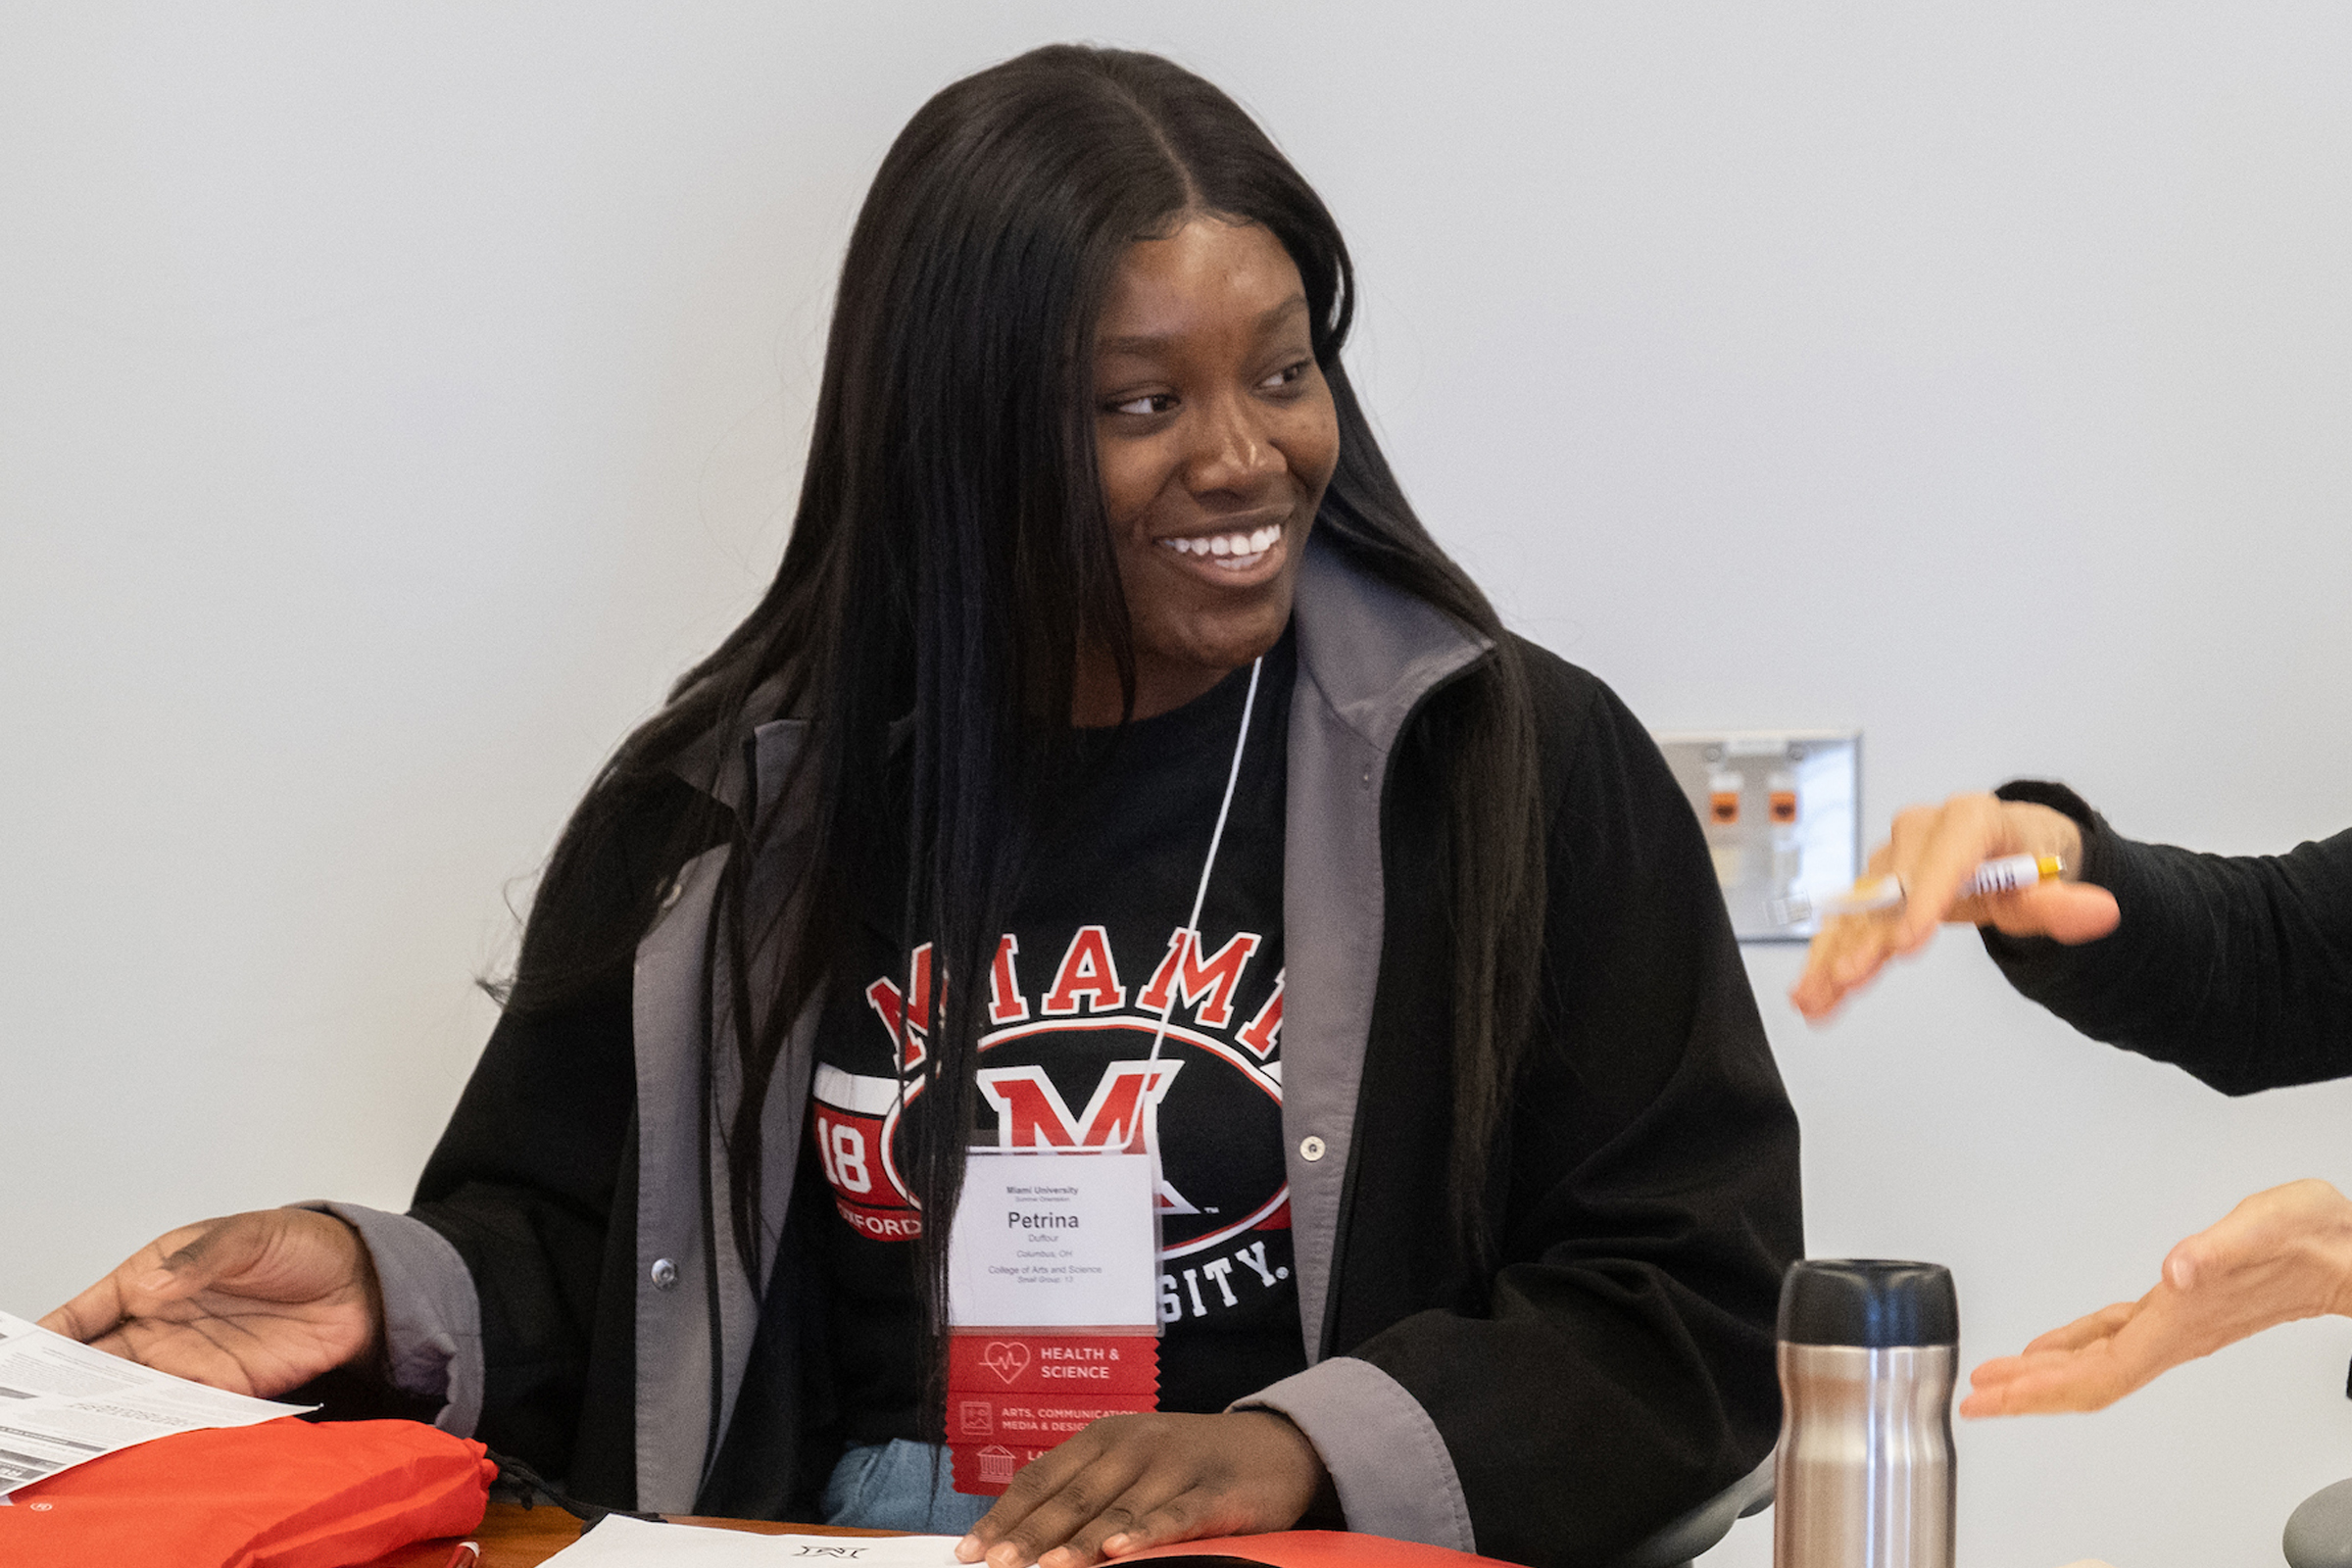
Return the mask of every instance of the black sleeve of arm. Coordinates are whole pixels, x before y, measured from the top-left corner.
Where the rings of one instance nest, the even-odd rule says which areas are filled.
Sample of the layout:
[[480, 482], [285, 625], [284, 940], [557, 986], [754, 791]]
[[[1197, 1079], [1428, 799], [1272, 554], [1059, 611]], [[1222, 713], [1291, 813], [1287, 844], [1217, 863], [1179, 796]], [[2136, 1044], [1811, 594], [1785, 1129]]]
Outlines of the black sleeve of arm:
[[[627, 1312], [629, 1302], [601, 1302], [599, 1289], [633, 1123], [635, 1086], [630, 968], [624, 963], [527, 993], [538, 999], [504, 1012], [420, 1180], [410, 1213], [448, 1239], [470, 1270], [478, 1298], [486, 1371], [484, 1406], [476, 1437], [553, 1476], [567, 1472], [600, 1309]], [[591, 867], [541, 894], [564, 906], [533, 911], [533, 920], [642, 922], [676, 856], [666, 849], [690, 801], [682, 784], [650, 796]]]
[[485, 1366], [485, 1400], [476, 1438], [554, 1476], [566, 1473], [595, 1323], [608, 1222], [633, 1105], [630, 999], [625, 975], [558, 1011], [502, 1018], [422, 1177], [411, 1212], [455, 1246], [472, 1275], [479, 1303]]
[[2181, 1067], [2214, 1088], [2233, 1095], [2352, 1075], [2352, 831], [2274, 857], [2222, 857], [2124, 839], [2069, 789], [2025, 780], [2001, 787], [2001, 798], [2043, 804], [2077, 818], [2085, 840], [2082, 879], [2114, 893], [2123, 917], [2115, 934], [2078, 947], [1983, 931], [1987, 951], [2018, 990], [2086, 1035]]
[[1454, 1460], [1481, 1551], [1528, 1563], [1603, 1563], [1755, 1467], [1775, 1443], [1780, 1415], [1773, 1334], [1782, 1273], [1802, 1251], [1797, 1125], [1769, 1050], [1696, 817], [1646, 732], [1606, 687], [1540, 653], [1531, 653], [1551, 751], [1544, 997], [1510, 1136], [1503, 1262], [1482, 1311], [1420, 1311], [1348, 1351], [1385, 1369], [1428, 1410]]

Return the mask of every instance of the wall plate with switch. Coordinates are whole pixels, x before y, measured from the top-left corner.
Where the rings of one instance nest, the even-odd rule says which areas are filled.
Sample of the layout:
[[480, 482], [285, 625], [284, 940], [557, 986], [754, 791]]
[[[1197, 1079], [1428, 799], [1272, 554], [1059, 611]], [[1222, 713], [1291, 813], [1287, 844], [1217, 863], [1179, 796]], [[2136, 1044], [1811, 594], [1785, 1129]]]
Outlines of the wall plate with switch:
[[1790, 730], [1665, 733], [1654, 737], [1701, 823], [1736, 934], [1740, 941], [1808, 941], [1818, 928], [1818, 920], [1778, 924], [1770, 911], [1794, 897], [1815, 900], [1848, 888], [1860, 872], [1859, 731]]

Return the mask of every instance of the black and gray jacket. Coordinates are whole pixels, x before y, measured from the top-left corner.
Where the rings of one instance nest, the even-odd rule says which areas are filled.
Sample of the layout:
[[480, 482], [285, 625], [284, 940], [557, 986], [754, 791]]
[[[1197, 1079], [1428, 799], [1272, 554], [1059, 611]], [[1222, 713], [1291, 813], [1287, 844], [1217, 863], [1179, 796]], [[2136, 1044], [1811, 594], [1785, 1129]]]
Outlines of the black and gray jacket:
[[[1772, 1334], [1780, 1273], [1801, 1250], [1796, 1133], [1695, 819], [1644, 731], [1598, 680], [1524, 644], [1542, 727], [1548, 906], [1539, 1027], [1494, 1161], [1499, 1271], [1465, 1279], [1448, 1237], [1449, 990], [1446, 820], [1429, 715], [1488, 649], [1432, 608], [1385, 585], [1319, 541], [1309, 547], [1298, 591], [1286, 812], [1284, 1120], [1306, 1369], [1243, 1401], [1290, 1416], [1328, 1464], [1349, 1528], [1535, 1563], [1600, 1562], [1750, 1470], [1774, 1443], [1779, 1415]], [[626, 973], [558, 1013], [502, 1019], [405, 1216], [334, 1204], [367, 1237], [382, 1283], [396, 1382], [438, 1402], [440, 1423], [564, 1477], [579, 1494], [664, 1512], [807, 1508], [806, 1481], [831, 1462], [814, 1408], [791, 1409], [773, 1362], [817, 1359], [787, 1213], [809, 1089], [813, 1008], [775, 1076], [766, 1110], [764, 1199], [783, 1240], [756, 1264], [768, 1289], [756, 1292], [729, 1237], [727, 1172], [700, 1105], [706, 930], [722, 848], [686, 862]], [[783, 720], [759, 727], [742, 795], [760, 810], [805, 729]], [[749, 1449], [780, 1482], [765, 1498], [706, 1483]]]

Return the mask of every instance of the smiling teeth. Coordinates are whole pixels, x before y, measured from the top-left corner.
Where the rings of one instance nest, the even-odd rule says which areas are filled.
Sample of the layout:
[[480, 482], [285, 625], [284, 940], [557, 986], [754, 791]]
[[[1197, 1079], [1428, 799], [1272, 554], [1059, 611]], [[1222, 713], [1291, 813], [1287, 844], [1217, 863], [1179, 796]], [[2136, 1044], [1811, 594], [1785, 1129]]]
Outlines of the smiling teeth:
[[1251, 531], [1197, 538], [1178, 538], [1162, 540], [1162, 544], [1180, 553], [1209, 558], [1219, 568], [1238, 572], [1255, 565], [1282, 537], [1282, 525], [1274, 524]]

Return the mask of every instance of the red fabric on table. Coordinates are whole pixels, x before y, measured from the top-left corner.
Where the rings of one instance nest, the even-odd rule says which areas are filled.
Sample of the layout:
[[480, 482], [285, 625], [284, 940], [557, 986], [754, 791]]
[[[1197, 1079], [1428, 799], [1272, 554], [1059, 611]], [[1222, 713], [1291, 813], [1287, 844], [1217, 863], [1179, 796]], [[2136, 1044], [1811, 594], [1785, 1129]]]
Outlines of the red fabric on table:
[[1500, 1560], [1381, 1537], [1347, 1532], [1296, 1531], [1260, 1535], [1204, 1539], [1150, 1548], [1113, 1559], [1118, 1564], [1190, 1555], [1229, 1555], [1282, 1568], [1511, 1568]]
[[284, 1417], [252, 1426], [176, 1434], [105, 1455], [14, 1493], [0, 1512], [0, 1563], [42, 1568], [115, 1568], [133, 1563], [169, 1564], [173, 1568], [351, 1568], [419, 1540], [463, 1535], [480, 1525], [496, 1469], [480, 1445], [412, 1421], [311, 1423]]

